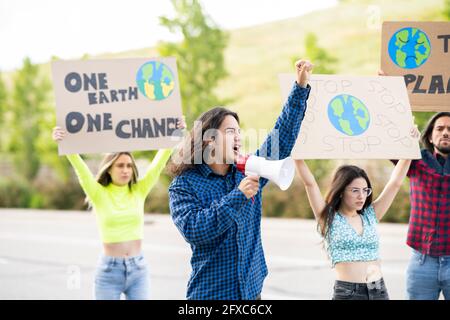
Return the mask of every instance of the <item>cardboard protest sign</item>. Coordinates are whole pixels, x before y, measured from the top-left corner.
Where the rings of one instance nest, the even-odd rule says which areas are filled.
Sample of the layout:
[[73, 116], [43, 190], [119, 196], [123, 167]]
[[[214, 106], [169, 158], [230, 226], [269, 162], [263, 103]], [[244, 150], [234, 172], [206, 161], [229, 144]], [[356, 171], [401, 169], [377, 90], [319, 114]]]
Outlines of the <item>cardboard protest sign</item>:
[[153, 59], [139, 58], [132, 59], [95, 60], [85, 61], [56, 61], [52, 63], [52, 71], [56, 105], [56, 123], [69, 133], [64, 140], [59, 143], [59, 154], [114, 152], [170, 148], [178, 144], [180, 132], [176, 127], [177, 118], [182, 116], [180, 91], [175, 58], [157, 58]]
[[450, 22], [405, 22], [384, 22], [382, 29], [381, 68], [387, 75], [397, 75], [404, 76], [408, 91], [411, 106], [414, 111], [450, 111]]
[[[307, 103], [307, 109], [294, 147], [291, 154], [294, 159], [417, 159], [421, 157], [418, 142], [410, 136], [410, 131], [413, 126], [413, 120], [405, 85], [402, 77], [368, 77], [325, 75], [312, 75], [310, 80], [311, 90]], [[295, 79], [295, 74], [281, 74], [280, 82], [283, 99], [287, 99]]]

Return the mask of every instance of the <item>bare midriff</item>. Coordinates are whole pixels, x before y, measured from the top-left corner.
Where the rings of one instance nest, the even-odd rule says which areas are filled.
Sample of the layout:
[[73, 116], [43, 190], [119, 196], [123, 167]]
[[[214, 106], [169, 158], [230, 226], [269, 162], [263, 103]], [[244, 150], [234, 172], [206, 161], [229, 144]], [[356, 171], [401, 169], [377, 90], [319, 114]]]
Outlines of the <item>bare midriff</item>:
[[142, 246], [142, 240], [131, 240], [133, 241], [128, 241], [116, 243], [103, 243], [104, 252], [105, 256], [126, 258], [140, 255]]
[[367, 283], [371, 282], [376, 281], [382, 278], [380, 262], [378, 260], [374, 261], [365, 261], [343, 262], [338, 263], [334, 266], [337, 273], [337, 280], [356, 283]]

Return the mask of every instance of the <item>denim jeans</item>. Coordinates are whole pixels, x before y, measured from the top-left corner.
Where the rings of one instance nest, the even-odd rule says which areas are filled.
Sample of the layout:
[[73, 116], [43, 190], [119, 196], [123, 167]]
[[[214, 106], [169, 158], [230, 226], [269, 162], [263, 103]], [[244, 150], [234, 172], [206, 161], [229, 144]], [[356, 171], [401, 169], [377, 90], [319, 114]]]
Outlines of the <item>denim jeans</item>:
[[419, 252], [413, 249], [412, 255], [407, 270], [407, 281], [406, 285], [407, 289], [407, 298], [410, 300], [438, 300], [441, 290], [446, 300], [450, 300], [450, 256], [433, 257]]
[[389, 300], [388, 293], [383, 279], [372, 282], [368, 283], [355, 283], [336, 280], [334, 287], [333, 300]]
[[95, 279], [95, 300], [119, 300], [122, 292], [127, 300], [145, 300], [149, 299], [149, 277], [147, 263], [142, 254], [138, 256], [125, 258], [101, 256], [96, 272]]

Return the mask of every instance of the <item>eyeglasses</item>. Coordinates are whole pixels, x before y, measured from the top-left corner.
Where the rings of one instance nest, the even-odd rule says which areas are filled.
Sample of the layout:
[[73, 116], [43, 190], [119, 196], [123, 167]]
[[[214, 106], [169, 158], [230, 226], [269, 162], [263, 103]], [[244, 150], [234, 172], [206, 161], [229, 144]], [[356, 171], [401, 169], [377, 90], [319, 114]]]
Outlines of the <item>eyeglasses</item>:
[[361, 193], [362, 195], [367, 197], [371, 195], [372, 193], [372, 189], [370, 188], [350, 188], [348, 189], [352, 195], [356, 197], [357, 196]]

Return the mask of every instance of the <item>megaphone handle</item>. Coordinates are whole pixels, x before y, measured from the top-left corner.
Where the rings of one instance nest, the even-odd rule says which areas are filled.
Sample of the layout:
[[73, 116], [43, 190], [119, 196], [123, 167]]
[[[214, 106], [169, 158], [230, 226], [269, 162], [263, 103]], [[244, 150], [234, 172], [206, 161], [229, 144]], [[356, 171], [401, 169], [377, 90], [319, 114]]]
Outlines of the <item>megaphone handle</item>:
[[[251, 171], [247, 171], [244, 173], [248, 176], [258, 176], [258, 175], [257, 173], [249, 172]], [[252, 204], [254, 204], [255, 200], [253, 195], [252, 198]]]

